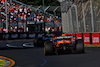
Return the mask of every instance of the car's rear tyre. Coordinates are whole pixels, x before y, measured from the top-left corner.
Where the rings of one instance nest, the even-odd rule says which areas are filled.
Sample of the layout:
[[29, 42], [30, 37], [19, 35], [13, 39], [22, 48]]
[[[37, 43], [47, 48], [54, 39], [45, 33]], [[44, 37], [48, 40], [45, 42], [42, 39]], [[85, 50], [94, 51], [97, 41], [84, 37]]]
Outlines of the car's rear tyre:
[[80, 39], [81, 40], [77, 40], [76, 49], [76, 53], [84, 53], [84, 44], [82, 40]]
[[47, 55], [52, 55], [54, 52], [53, 46], [53, 42], [49, 41], [46, 41], [44, 45], [44, 54]]

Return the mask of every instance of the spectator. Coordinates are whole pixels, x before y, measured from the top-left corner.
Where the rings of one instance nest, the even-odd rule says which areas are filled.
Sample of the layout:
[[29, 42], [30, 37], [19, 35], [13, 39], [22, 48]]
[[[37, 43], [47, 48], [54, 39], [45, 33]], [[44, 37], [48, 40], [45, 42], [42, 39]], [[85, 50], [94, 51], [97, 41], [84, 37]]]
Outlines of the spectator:
[[59, 26], [59, 31], [62, 31], [62, 26]]
[[[19, 8], [20, 5], [16, 3], [12, 2], [11, 6], [9, 1], [9, 0], [7, 2], [8, 8], [10, 8], [9, 12], [9, 17], [8, 15], [9, 23], [9, 31], [12, 32], [17, 32], [17, 29], [16, 29], [18, 26], [18, 32], [22, 32], [20, 31], [24, 32], [24, 23], [28, 22], [27, 23], [33, 22], [38, 22], [39, 23], [43, 22], [44, 17], [42, 12], [40, 13], [36, 13], [34, 10], [33, 12], [30, 6], [30, 8], [26, 7], [24, 8], [23, 6]], [[1, 10], [1, 23], [2, 25], [1, 26], [3, 27], [3, 31], [6, 31], [5, 26], [6, 28], [6, 19], [5, 6], [3, 6]], [[53, 17], [52, 16], [48, 17], [49, 16], [45, 16], [45, 22], [49, 22], [47, 23], [51, 22], [49, 23], [53, 22]], [[51, 29], [53, 28], [48, 28], [45, 30], [49, 31], [48, 30], [52, 32], [53, 31], [55, 31], [55, 28]], [[0, 5], [3, 5], [5, 2], [5, 0], [0, 0]], [[54, 21], [57, 22], [59, 22], [59, 20]], [[9, 7], [11, 7], [12, 4], [12, 8]], [[27, 29], [29, 28], [25, 28]], [[29, 30], [25, 30], [27, 31]]]

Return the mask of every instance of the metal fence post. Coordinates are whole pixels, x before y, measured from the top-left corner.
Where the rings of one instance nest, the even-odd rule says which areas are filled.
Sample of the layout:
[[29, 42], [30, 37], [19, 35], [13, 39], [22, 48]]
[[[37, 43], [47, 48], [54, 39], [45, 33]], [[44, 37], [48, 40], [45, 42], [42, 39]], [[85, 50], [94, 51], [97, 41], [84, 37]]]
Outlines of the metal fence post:
[[57, 6], [53, 11], [54, 12], [54, 16], [56, 16], [56, 10], [61, 6]]
[[7, 11], [7, 0], [5, 0], [5, 6], [6, 18], [6, 31], [7, 29], [6, 33], [8, 33], [8, 18], [7, 14], [8, 16]]
[[47, 10], [51, 7], [49, 6], [44, 9], [44, 14], [46, 11]]
[[94, 25], [93, 14], [92, 4], [92, 0], [90, 0], [90, 4], [91, 12], [91, 18], [92, 28], [92, 32], [94, 32]]
[[65, 17], [66, 21], [65, 24], [66, 22], [66, 27], [65, 25], [66, 29], [66, 33], [70, 33], [70, 29], [69, 22], [70, 22], [69, 17], [69, 2], [66, 0], [66, 19]]
[[44, 36], [45, 34], [45, 12], [44, 8], [45, 4], [44, 6], [44, 0], [42, 0], [43, 6], [43, 11], [44, 19], [43, 17], [44, 27]]
[[35, 10], [36, 13], [38, 9], [39, 10], [41, 7], [41, 5]]
[[83, 18], [84, 28], [84, 32], [86, 32], [86, 26], [85, 19], [85, 15], [84, 10], [85, 12], [84, 3], [82, 3], [82, 7], [83, 13]]
[[0, 28], [1, 26], [1, 9], [5, 4], [1, 6], [0, 7]]
[[68, 10], [67, 15], [67, 22], [68, 30], [67, 30], [69, 34], [70, 32], [70, 23], [69, 25], [70, 21], [69, 14], [70, 14]]
[[10, 5], [12, 5], [12, 0], [10, 0]]
[[79, 27], [78, 18], [77, 7], [78, 6], [74, 5], [76, 14], [76, 18], [77, 26], [77, 30], [79, 33]]
[[64, 11], [62, 14], [62, 21], [63, 31], [64, 33], [68, 33], [67, 21], [67, 15]]
[[73, 33], [73, 28], [72, 17], [72, 13], [71, 8], [69, 9], [70, 15], [70, 20], [72, 30], [71, 28], [72, 31], [70, 32]]

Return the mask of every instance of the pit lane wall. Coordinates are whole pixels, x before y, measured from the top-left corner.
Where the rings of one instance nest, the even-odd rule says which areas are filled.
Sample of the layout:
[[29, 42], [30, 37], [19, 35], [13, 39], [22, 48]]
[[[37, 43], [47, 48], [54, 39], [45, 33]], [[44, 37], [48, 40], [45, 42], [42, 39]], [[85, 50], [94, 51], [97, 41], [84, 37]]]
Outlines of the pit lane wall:
[[100, 45], [100, 33], [75, 33], [77, 34], [72, 34], [70, 35], [76, 36], [77, 39], [83, 39], [84, 43], [84, 44], [88, 44], [91, 45], [89, 44], [96, 45]]

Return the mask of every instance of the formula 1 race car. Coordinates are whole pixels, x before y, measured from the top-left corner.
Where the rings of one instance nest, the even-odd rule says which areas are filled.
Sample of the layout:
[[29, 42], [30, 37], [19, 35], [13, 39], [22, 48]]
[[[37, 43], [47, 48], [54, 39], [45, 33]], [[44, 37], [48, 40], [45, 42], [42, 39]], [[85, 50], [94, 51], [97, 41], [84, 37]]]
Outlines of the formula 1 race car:
[[37, 34], [37, 36], [34, 40], [34, 46], [37, 47], [44, 47], [44, 42], [52, 39], [52, 37], [59, 36], [63, 33], [61, 32], [55, 32], [48, 34], [47, 32], [44, 36], [44, 34]]
[[40, 36], [42, 37], [36, 37], [38, 38], [34, 39], [34, 46], [37, 47], [43, 47], [44, 46], [44, 42], [49, 40], [52, 39], [53, 36], [56, 36], [53, 34], [46, 34], [44, 38], [44, 35]]
[[45, 40], [44, 50], [44, 54], [47, 55], [57, 54], [57, 55], [64, 52], [65, 53], [84, 53], [84, 45], [83, 41], [79, 39], [80, 40], [75, 39], [77, 38], [73, 36], [58, 36], [60, 37], [55, 37], [50, 40], [46, 41]]

